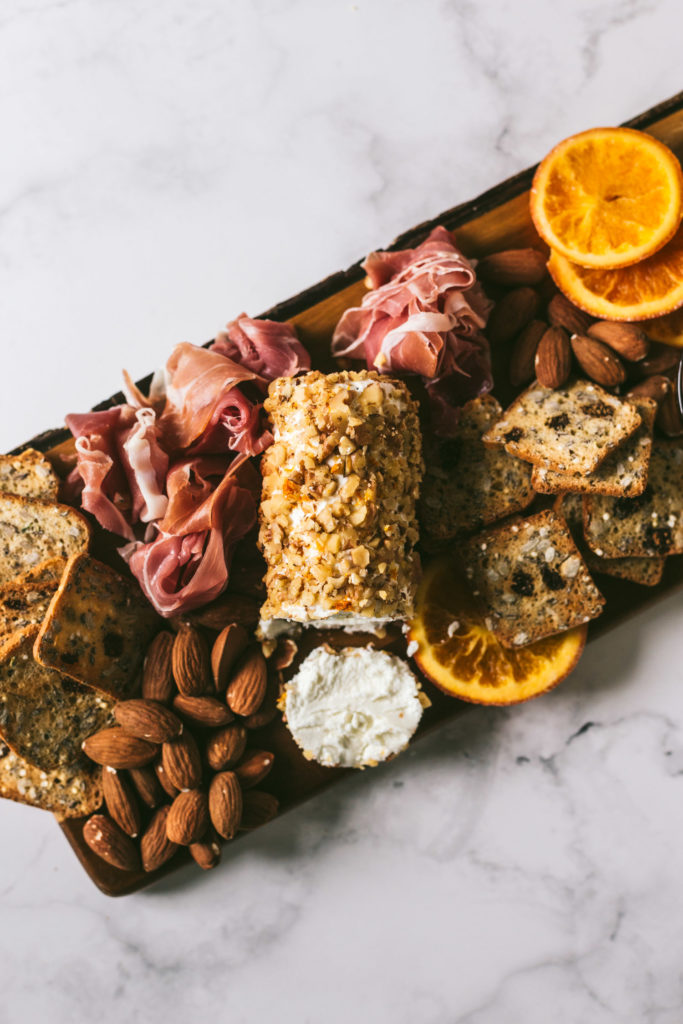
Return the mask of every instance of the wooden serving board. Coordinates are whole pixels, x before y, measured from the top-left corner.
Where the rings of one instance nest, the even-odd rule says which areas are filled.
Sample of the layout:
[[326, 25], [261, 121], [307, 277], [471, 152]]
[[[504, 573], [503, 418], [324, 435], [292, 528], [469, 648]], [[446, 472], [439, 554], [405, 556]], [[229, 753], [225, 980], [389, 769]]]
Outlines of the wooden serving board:
[[[458, 243], [466, 255], [476, 257], [501, 249], [539, 243], [528, 214], [528, 192], [535, 167], [530, 168], [473, 200], [446, 211], [429, 221], [414, 227], [395, 240], [390, 249], [416, 246], [439, 223], [456, 232]], [[268, 318], [293, 321], [317, 368], [325, 370], [333, 367], [329, 349], [332, 332], [342, 312], [351, 305], [357, 305], [365, 292], [360, 261], [344, 271], [340, 271], [261, 315]], [[278, 797], [283, 812], [326, 788], [349, 771], [325, 768], [303, 758], [280, 719], [254, 735], [254, 745], [275, 752], [275, 767], [263, 786]], [[589, 628], [589, 641], [683, 585], [683, 557], [669, 559], [661, 585], [649, 589], [620, 580], [602, 577], [599, 584], [607, 600], [607, 611]], [[107, 895], [124, 895], [140, 889], [184, 865], [190, 858], [179, 856], [153, 874], [119, 872], [94, 856], [82, 839], [82, 819], [61, 823], [64, 833], [91, 879]], [[626, 123], [631, 127], [646, 130], [683, 156], [683, 92]], [[469, 706], [428, 687], [432, 705], [425, 713], [417, 736], [423, 735], [465, 711]], [[59, 429], [42, 434], [21, 447], [33, 446], [47, 453], [57, 465], [66, 467], [73, 463], [73, 445], [67, 430]], [[331, 634], [321, 634], [318, 640], [347, 645], [349, 637], [340, 640]], [[96, 407], [101, 409], [124, 399], [119, 393]], [[388, 638], [392, 649], [401, 651], [401, 637]]]

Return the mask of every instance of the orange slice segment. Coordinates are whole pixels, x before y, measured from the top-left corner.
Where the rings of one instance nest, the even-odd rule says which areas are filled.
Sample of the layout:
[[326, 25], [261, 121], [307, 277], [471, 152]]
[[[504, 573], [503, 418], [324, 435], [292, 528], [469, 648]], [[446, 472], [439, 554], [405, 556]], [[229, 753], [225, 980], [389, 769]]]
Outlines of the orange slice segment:
[[548, 268], [557, 286], [574, 304], [599, 319], [618, 320], [640, 320], [658, 317], [671, 312], [683, 305], [683, 228], [681, 228], [665, 247], [647, 259], [631, 266], [612, 270], [585, 269], [553, 251], [548, 262]]
[[583, 625], [556, 636], [537, 641], [523, 648], [509, 649], [503, 648], [487, 628], [463, 579], [452, 563], [440, 559], [431, 563], [424, 576], [417, 598], [417, 613], [409, 628], [408, 641], [418, 646], [413, 656], [421, 671], [442, 691], [466, 701], [492, 705], [507, 705], [522, 702], [547, 691], [564, 679], [575, 666], [585, 645], [587, 627]]
[[683, 175], [679, 161], [665, 145], [649, 135], [627, 128], [596, 128], [575, 135], [558, 144], [539, 165], [532, 184], [530, 210], [536, 229], [549, 246], [568, 260], [590, 268], [613, 268], [627, 266], [650, 256], [663, 246], [676, 233], [683, 211]]
[[670, 314], [642, 323], [642, 328], [650, 338], [676, 348], [683, 348], [683, 308]]

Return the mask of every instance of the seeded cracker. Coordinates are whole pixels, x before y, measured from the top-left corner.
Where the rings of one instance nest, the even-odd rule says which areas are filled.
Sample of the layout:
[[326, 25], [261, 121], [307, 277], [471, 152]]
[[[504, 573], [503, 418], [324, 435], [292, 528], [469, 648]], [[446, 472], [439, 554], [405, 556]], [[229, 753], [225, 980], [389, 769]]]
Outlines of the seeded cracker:
[[13, 583], [8, 583], [0, 588], [0, 648], [11, 635], [31, 625], [39, 625], [45, 617], [50, 602], [57, 589], [66, 564], [65, 559], [52, 559], [17, 577]]
[[597, 555], [613, 558], [629, 556], [661, 556], [683, 553], [683, 444], [679, 441], [669, 442], [655, 442], [653, 446], [647, 488], [641, 496], [634, 498], [613, 498], [593, 495], [587, 496], [584, 505], [584, 531], [588, 544]]
[[101, 769], [89, 762], [84, 761], [71, 766], [63, 766], [47, 773], [34, 767], [16, 754], [5, 744], [0, 741], [0, 797], [53, 812], [61, 820], [89, 815], [101, 806], [103, 798], [101, 786]]
[[16, 754], [43, 771], [52, 771], [63, 765], [72, 765], [82, 759], [81, 743], [84, 739], [110, 722], [112, 705], [93, 691], [56, 672], [45, 668], [34, 660], [32, 647], [38, 630], [33, 627], [16, 636], [11, 643], [7, 644], [0, 655], [0, 737]]
[[150, 641], [161, 625], [157, 615], [142, 594], [136, 582], [122, 576], [88, 555], [71, 558], [36, 640], [35, 649], [36, 658], [44, 666], [58, 670], [78, 681], [119, 699], [129, 696], [136, 685], [135, 675]]
[[504, 647], [519, 647], [589, 621], [601, 613], [605, 601], [597, 589], [563, 518], [555, 512], [548, 510], [479, 534], [464, 544], [463, 559], [468, 579], [486, 611], [486, 624]]
[[421, 493], [420, 517], [424, 528], [435, 539], [446, 540], [459, 533], [477, 530], [527, 507], [535, 496], [531, 484], [531, 470], [528, 464], [508, 454], [505, 450], [484, 445], [482, 436], [499, 418], [502, 411], [498, 402], [489, 395], [469, 401], [463, 408], [456, 435], [451, 438], [435, 440], [426, 452], [426, 470]]
[[89, 544], [90, 532], [86, 520], [80, 513], [65, 505], [0, 494], [0, 584], [14, 581], [15, 577], [47, 560], [55, 558], [68, 558], [85, 550]]
[[642, 421], [635, 433], [607, 456], [591, 474], [573, 473], [560, 473], [536, 465], [533, 470], [532, 483], [537, 492], [554, 494], [562, 492], [603, 494], [611, 496], [634, 497], [642, 494], [646, 487], [652, 446], [652, 436], [657, 408], [657, 403], [649, 399], [634, 399], [633, 403], [637, 408]]
[[39, 452], [30, 448], [17, 455], [0, 455], [0, 492], [30, 498], [48, 500], [56, 500], [60, 481], [48, 460]]
[[579, 379], [564, 387], [556, 389], [546, 388], [536, 382], [522, 393], [499, 420], [484, 436], [484, 442], [503, 445], [508, 452], [536, 465], [562, 472], [591, 473], [608, 454], [633, 434], [640, 425], [641, 419], [635, 406], [612, 395], [595, 384]]

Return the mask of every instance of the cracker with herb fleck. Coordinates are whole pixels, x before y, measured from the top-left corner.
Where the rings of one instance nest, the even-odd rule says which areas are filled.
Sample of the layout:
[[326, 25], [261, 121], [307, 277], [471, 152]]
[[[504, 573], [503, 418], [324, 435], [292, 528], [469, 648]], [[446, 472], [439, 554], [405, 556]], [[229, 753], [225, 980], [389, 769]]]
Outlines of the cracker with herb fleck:
[[49, 560], [19, 576], [12, 582], [0, 587], [0, 648], [11, 635], [24, 629], [30, 625], [39, 625], [44, 619], [50, 602], [57, 589], [67, 561], [59, 558]]
[[59, 487], [59, 479], [48, 460], [38, 451], [28, 448], [18, 455], [0, 455], [0, 492], [30, 498], [56, 501]]
[[86, 520], [80, 513], [66, 505], [4, 494], [0, 494], [0, 585], [14, 580], [18, 575], [38, 566], [43, 562], [56, 558], [67, 559], [73, 555], [86, 550], [90, 539], [90, 529]]
[[102, 773], [100, 768], [87, 760], [83, 760], [72, 765], [59, 767], [51, 771], [43, 771], [31, 765], [13, 751], [4, 743], [0, 742], [0, 797], [52, 812], [61, 820], [88, 815], [98, 810], [102, 803], [103, 797], [101, 782]]

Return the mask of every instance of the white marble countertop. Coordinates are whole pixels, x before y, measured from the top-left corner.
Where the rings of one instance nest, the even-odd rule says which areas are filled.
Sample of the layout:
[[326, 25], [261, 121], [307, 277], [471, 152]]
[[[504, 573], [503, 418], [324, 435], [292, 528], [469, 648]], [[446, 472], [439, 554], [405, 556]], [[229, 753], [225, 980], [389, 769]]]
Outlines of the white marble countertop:
[[[122, 365], [138, 376], [155, 367], [178, 340], [202, 342], [242, 309], [254, 314], [348, 263], [415, 223], [473, 195], [531, 163], [564, 135], [597, 123], [619, 123], [680, 89], [682, 10], [676, 0], [526, 0], [420, 0], [193, 0], [4, 0], [0, 10], [0, 325], [4, 365], [0, 380], [0, 449], [5, 450], [115, 391]], [[678, 596], [590, 646], [574, 676], [548, 697], [511, 711], [474, 710], [388, 766], [352, 779], [233, 848], [213, 874], [185, 871], [143, 894], [113, 902], [94, 890], [49, 815], [7, 803], [0, 808], [0, 1024], [212, 1020], [384, 1024], [679, 1024], [683, 1016], [681, 953], [683, 810], [683, 597]]]

